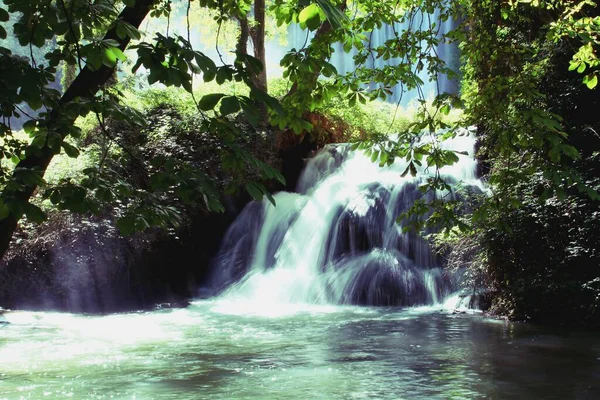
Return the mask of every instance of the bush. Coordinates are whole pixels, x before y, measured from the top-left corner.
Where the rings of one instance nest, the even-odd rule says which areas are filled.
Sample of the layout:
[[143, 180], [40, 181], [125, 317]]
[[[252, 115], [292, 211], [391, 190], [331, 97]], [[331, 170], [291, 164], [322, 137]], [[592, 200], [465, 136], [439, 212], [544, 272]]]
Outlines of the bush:
[[570, 326], [585, 325], [591, 327], [600, 327], [600, 235], [600, 213], [595, 202], [583, 196], [553, 197], [544, 201], [539, 201], [539, 187], [545, 183], [537, 176], [520, 187], [524, 196], [522, 206], [509, 212], [498, 213], [496, 223], [511, 227], [511, 230], [488, 229], [482, 231], [479, 237], [487, 262], [486, 271], [493, 289], [498, 293], [493, 305], [495, 312], [521, 320], [530, 320], [547, 324], [558, 324]]

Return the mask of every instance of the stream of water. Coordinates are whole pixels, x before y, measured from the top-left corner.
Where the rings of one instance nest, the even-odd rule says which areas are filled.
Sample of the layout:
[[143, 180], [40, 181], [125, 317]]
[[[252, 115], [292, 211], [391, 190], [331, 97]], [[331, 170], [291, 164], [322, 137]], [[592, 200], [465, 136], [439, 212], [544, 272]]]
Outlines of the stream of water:
[[441, 311], [439, 306], [407, 309], [340, 306], [291, 305], [256, 308], [254, 304], [218, 300], [196, 302], [185, 309], [159, 310], [154, 312], [100, 316], [23, 312], [10, 312], [5, 315], [10, 324], [0, 325], [0, 399], [391, 399], [600, 399], [600, 339], [594, 335], [553, 332], [530, 326]]

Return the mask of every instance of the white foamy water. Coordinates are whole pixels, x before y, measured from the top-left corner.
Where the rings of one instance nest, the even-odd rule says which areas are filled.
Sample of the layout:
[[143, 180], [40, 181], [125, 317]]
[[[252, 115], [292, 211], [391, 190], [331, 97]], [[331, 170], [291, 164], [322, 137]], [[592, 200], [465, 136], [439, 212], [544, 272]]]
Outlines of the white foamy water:
[[[279, 193], [275, 195], [276, 207], [266, 201], [249, 205], [241, 214], [227, 235], [215, 266], [218, 273], [215, 278], [216, 287], [225, 288], [221, 298], [274, 306], [282, 304], [342, 304], [412, 306], [440, 303], [453, 289], [453, 281], [442, 272], [439, 261], [432, 253], [427, 242], [413, 233], [403, 232], [396, 220], [400, 214], [407, 211], [423, 194], [419, 188], [436, 170], [419, 167], [417, 176], [402, 175], [408, 163], [401, 159], [390, 166], [380, 167], [359, 151], [351, 151], [348, 145], [329, 145], [308, 161], [298, 184], [298, 193]], [[444, 148], [460, 152], [459, 161], [440, 170], [441, 175], [453, 184], [460, 183], [480, 191], [484, 188], [476, 176], [476, 162], [474, 158], [474, 138], [466, 134], [444, 142]], [[249, 232], [254, 232], [255, 239], [248, 238]]]

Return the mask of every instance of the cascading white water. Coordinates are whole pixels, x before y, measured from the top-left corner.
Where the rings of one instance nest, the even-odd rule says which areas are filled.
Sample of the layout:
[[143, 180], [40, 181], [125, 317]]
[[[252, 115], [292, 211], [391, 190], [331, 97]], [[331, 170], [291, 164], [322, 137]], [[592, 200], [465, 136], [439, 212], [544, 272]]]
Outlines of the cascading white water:
[[[405, 233], [396, 222], [397, 216], [410, 208], [416, 199], [423, 197], [419, 187], [433, 171], [420, 170], [416, 177], [401, 176], [407, 164], [399, 161], [391, 166], [379, 167], [359, 151], [351, 151], [348, 145], [328, 145], [306, 164], [298, 185], [298, 193], [281, 192], [275, 195], [276, 208], [267, 201], [249, 203], [228, 231], [214, 266], [216, 272], [214, 282], [224, 298], [243, 298], [262, 303], [291, 303], [395, 305], [439, 304], [452, 288], [452, 282], [442, 271], [427, 242], [413, 233]], [[446, 179], [481, 189], [481, 184], [476, 178], [476, 163], [473, 157], [474, 139], [466, 134], [445, 142], [444, 147], [470, 154], [459, 156], [459, 162], [440, 170]]]

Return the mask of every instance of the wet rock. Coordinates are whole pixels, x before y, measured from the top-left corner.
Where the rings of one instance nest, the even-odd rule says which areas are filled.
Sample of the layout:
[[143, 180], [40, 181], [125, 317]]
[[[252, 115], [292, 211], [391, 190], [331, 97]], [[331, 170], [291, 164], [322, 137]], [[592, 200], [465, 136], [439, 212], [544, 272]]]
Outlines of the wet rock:
[[432, 269], [424, 270], [418, 267], [411, 261], [397, 252], [376, 249], [372, 252], [358, 257], [344, 258], [330, 268], [328, 281], [329, 291], [334, 302], [346, 304], [377, 306], [410, 306], [427, 304], [433, 302], [435, 297], [440, 297], [445, 290], [445, 284], [439, 269]]
[[190, 224], [173, 234], [153, 230], [123, 238], [114, 227], [114, 220], [106, 217], [87, 225], [79, 217], [70, 216], [59, 226], [50, 227], [47, 236], [39, 236], [39, 246], [20, 246], [0, 264], [0, 304], [10, 309], [47, 310], [98, 314], [153, 309], [157, 304], [164, 303], [185, 305], [188, 299], [195, 296], [198, 288], [208, 276], [208, 264], [218, 250], [219, 241], [236, 214], [201, 214], [190, 218]]
[[470, 310], [486, 311], [490, 308], [491, 304], [491, 300], [490, 291], [484, 289], [480, 289], [475, 291], [471, 290], [463, 291], [459, 296], [459, 300], [455, 312], [460, 311], [460, 312]]

